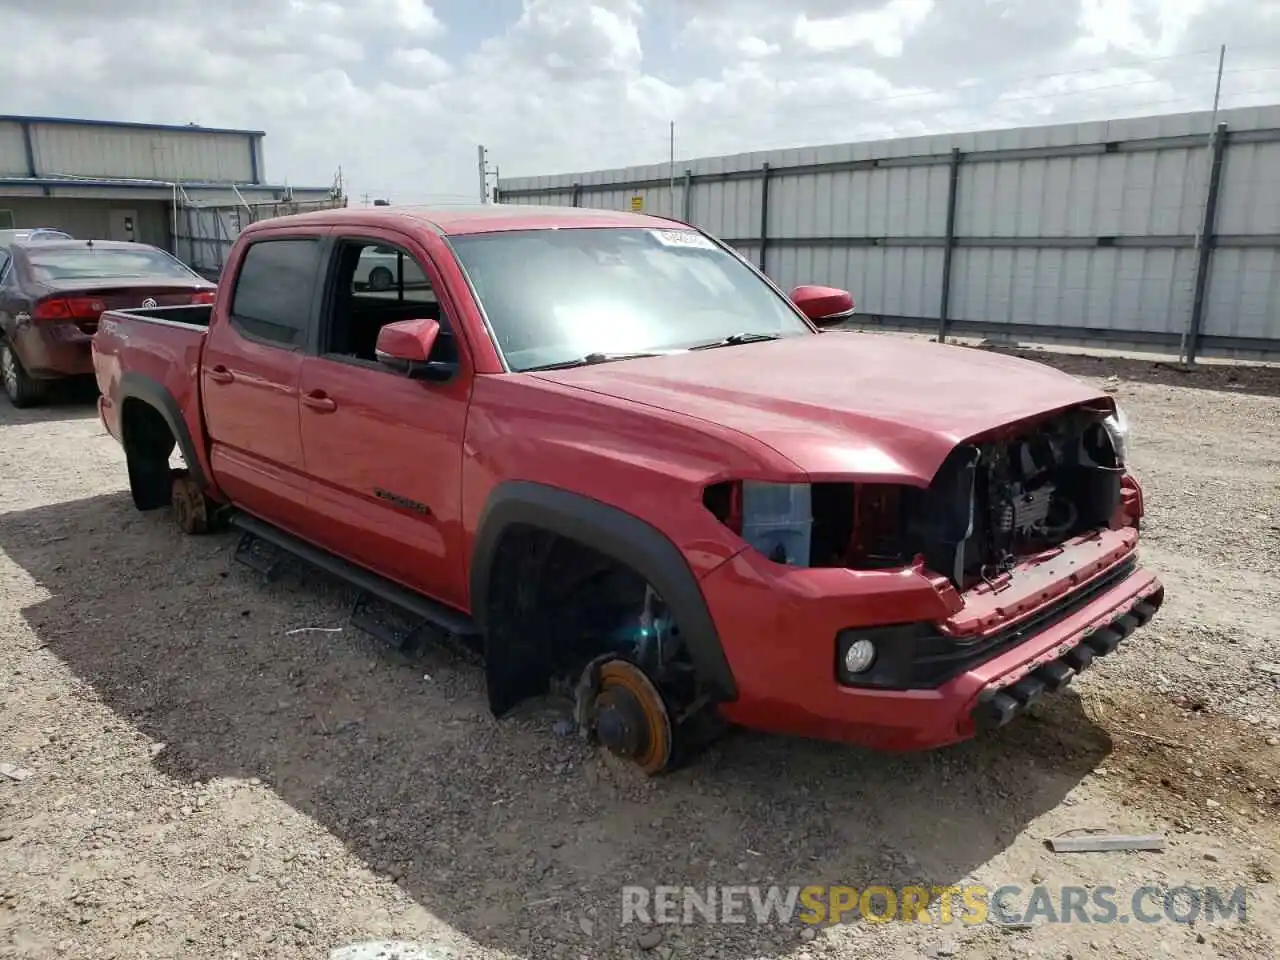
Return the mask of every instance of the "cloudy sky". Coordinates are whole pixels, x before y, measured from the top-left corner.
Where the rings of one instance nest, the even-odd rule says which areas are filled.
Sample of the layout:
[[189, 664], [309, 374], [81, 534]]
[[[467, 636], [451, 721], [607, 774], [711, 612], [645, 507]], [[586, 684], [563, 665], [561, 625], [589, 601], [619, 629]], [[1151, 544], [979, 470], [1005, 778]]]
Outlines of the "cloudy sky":
[[484, 142], [504, 177], [666, 161], [670, 122], [675, 121], [678, 158], [910, 134], [1206, 109], [1211, 105], [1218, 44], [1227, 43], [1224, 107], [1280, 102], [1280, 0], [218, 0], [0, 0], [0, 19], [13, 54], [0, 60], [5, 111], [265, 129], [268, 178], [300, 185], [328, 184], [341, 164], [354, 203], [366, 193], [399, 203], [466, 200], [479, 192], [475, 146]]

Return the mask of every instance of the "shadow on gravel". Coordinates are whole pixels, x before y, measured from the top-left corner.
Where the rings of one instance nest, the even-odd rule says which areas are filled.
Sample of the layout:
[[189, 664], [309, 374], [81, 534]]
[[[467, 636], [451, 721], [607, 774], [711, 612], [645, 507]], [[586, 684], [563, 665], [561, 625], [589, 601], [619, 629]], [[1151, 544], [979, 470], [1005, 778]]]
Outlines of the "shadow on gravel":
[[[1111, 748], [1071, 693], [992, 738], [930, 755], [883, 756], [832, 745], [743, 734], [728, 737], [684, 770], [647, 782], [580, 743], [553, 734], [554, 704], [537, 704], [501, 724], [488, 716], [479, 669], [434, 648], [409, 662], [344, 624], [349, 592], [314, 572], [290, 573], [271, 585], [232, 562], [233, 536], [183, 537], [165, 513], [138, 515], [124, 494], [113, 494], [0, 516], [0, 547], [51, 595], [23, 612], [42, 642], [119, 714], [165, 748], [153, 761], [163, 773], [187, 782], [256, 777], [378, 871], [391, 874], [419, 904], [481, 944], [535, 957], [633, 955], [640, 929], [620, 926], [623, 884], [745, 884], [943, 885], [958, 882], [1008, 846], [1032, 820], [1054, 807]], [[788, 955], [800, 947], [800, 926], [710, 925], [700, 922], [664, 934], [681, 956], [738, 958]], [[342, 625], [341, 632], [288, 632]]]
[[0, 426], [71, 420], [97, 416], [96, 402], [98, 395], [96, 384], [89, 383], [60, 383], [53, 385], [45, 399], [37, 406], [21, 409], [15, 408], [4, 395], [0, 392]]

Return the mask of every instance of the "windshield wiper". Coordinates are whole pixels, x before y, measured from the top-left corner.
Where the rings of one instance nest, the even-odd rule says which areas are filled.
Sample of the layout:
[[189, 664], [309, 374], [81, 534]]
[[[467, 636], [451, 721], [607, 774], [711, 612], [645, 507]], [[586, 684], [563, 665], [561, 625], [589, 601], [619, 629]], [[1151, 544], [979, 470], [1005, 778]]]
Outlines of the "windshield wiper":
[[594, 352], [575, 359], [524, 368], [523, 372], [547, 371], [587, 366], [616, 361], [659, 356], [664, 354], [656, 352]]
[[780, 339], [779, 335], [775, 334], [745, 332], [736, 333], [720, 339], [698, 344], [688, 348], [690, 350], [701, 350], [742, 344], [754, 342], [770, 341]]

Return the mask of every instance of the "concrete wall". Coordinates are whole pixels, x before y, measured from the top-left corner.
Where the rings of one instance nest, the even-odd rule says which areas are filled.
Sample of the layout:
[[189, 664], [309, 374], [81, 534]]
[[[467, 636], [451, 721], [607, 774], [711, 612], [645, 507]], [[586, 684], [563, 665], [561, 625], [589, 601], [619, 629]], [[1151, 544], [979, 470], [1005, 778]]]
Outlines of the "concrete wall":
[[937, 330], [944, 311], [951, 331], [1127, 345], [1175, 346], [1196, 315], [1205, 352], [1246, 355], [1280, 353], [1280, 116], [1280, 107], [1223, 111], [1217, 119], [1225, 124], [1217, 208], [1206, 259], [1196, 250], [1213, 166], [1208, 146], [1211, 117], [1201, 113], [836, 145], [705, 158], [677, 165], [674, 191], [668, 164], [504, 180], [498, 185], [502, 202], [636, 209], [687, 220], [728, 241], [782, 285], [822, 283], [851, 289], [864, 321], [898, 328]]
[[38, 198], [0, 198], [0, 211], [11, 211], [15, 227], [49, 226], [64, 230], [76, 238], [93, 239], [111, 239], [111, 214], [112, 210], [133, 211], [135, 240], [168, 249], [171, 232], [171, 206], [163, 201]]

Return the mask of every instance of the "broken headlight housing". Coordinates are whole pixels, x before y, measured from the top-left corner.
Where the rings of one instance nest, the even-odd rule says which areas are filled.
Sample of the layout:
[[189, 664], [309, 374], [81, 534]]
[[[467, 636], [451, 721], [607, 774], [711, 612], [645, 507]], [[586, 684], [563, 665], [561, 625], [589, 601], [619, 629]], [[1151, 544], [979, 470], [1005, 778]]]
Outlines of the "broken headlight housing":
[[792, 566], [807, 567], [810, 561], [811, 530], [813, 525], [811, 487], [808, 483], [783, 483], [756, 481], [729, 481], [709, 487], [704, 494], [704, 503], [719, 519], [756, 550], [773, 562]]
[[1126, 465], [1128, 457], [1128, 442], [1130, 431], [1129, 421], [1123, 409], [1117, 404], [1114, 411], [1103, 420], [1103, 424], [1113, 445], [1119, 466]]

